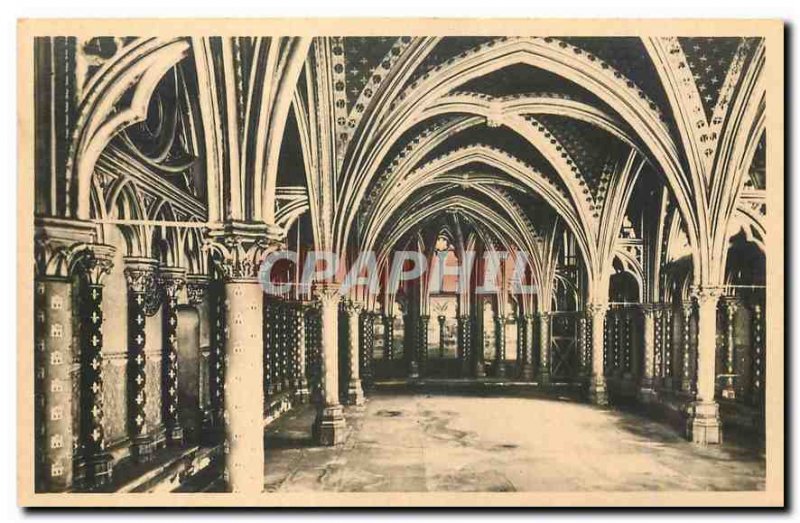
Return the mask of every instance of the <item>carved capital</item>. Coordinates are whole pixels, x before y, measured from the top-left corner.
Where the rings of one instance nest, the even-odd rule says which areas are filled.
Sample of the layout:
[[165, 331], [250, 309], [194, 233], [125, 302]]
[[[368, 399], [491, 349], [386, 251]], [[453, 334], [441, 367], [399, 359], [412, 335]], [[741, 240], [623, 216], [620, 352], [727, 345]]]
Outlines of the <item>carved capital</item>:
[[315, 283], [313, 287], [313, 293], [318, 305], [324, 308], [330, 306], [338, 307], [341, 299], [340, 286], [333, 283]]
[[356, 315], [356, 316], [360, 314], [364, 308], [363, 304], [352, 300], [347, 300], [344, 304], [346, 311], [351, 315]]
[[592, 317], [605, 316], [609, 309], [609, 303], [593, 303], [587, 305], [586, 309]]
[[158, 267], [158, 262], [152, 258], [129, 257], [125, 257], [124, 273], [129, 292], [141, 294], [146, 294], [155, 292]]
[[81, 221], [52, 218], [37, 218], [34, 242], [34, 255], [36, 276], [41, 276], [67, 278], [71, 276], [77, 267], [77, 263], [91, 245], [95, 244], [96, 236], [96, 230], [93, 224]]
[[710, 307], [716, 307], [719, 300], [724, 294], [724, 288], [720, 286], [714, 286], [696, 285], [691, 288], [691, 295], [696, 302], [699, 308]]
[[231, 223], [210, 231], [202, 249], [210, 253], [214, 262], [227, 281], [256, 280], [259, 275], [260, 266], [267, 253], [277, 249], [281, 246], [281, 242], [271, 237], [268, 227], [264, 224], [244, 223]]
[[169, 298], [173, 298], [177, 296], [177, 293], [187, 284], [186, 269], [179, 267], [164, 267], [159, 271], [158, 282], [162, 288], [165, 295]]
[[188, 274], [186, 280], [187, 297], [190, 305], [197, 306], [203, 302], [208, 288], [208, 280], [207, 276], [199, 274]]
[[75, 269], [92, 285], [102, 285], [104, 278], [110, 273], [113, 266], [113, 258], [115, 251], [114, 246], [99, 244], [91, 244], [80, 250], [80, 254], [75, 261]]

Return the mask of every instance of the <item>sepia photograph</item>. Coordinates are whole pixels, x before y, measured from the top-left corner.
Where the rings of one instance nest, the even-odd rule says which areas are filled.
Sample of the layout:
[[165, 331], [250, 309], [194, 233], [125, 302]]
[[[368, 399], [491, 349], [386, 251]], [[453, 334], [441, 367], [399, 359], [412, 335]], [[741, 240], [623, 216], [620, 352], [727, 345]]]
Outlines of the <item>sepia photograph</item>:
[[781, 21], [443, 20], [21, 20], [18, 26], [19, 240], [18, 261], [18, 501], [24, 506], [782, 506], [784, 502], [784, 29]]

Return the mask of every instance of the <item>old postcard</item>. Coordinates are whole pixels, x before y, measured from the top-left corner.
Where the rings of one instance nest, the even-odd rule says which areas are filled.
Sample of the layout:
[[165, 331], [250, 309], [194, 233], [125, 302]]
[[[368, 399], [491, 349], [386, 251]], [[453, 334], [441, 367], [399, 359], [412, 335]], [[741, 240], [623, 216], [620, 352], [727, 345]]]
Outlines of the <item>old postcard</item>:
[[777, 506], [784, 505], [784, 235], [783, 26], [777, 21], [378, 19], [120, 20], [27, 20], [19, 21], [18, 502], [34, 506]]

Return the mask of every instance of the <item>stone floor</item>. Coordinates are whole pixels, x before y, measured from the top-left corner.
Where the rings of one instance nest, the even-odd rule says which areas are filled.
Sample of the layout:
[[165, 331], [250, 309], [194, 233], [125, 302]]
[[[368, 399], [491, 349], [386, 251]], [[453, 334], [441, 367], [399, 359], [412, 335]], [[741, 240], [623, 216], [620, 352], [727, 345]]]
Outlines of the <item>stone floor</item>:
[[373, 393], [362, 407], [347, 407], [348, 435], [344, 444], [334, 448], [318, 447], [311, 442], [310, 429], [314, 414], [309, 406], [289, 413], [268, 427], [265, 438], [266, 450], [265, 483], [267, 491], [299, 492], [310, 491], [371, 492], [424, 491], [630, 491], [653, 490], [763, 490], [765, 469], [763, 452], [728, 440], [723, 447], [699, 448], [683, 440], [672, 427], [633, 414], [601, 409], [569, 400], [511, 397], [452, 396], [411, 392], [404, 394]]

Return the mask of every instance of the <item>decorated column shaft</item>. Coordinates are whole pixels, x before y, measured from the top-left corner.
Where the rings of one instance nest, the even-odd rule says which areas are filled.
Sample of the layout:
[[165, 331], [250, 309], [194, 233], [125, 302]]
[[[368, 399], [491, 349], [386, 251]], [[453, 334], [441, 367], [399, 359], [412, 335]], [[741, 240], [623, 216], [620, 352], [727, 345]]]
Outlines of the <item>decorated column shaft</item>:
[[323, 397], [320, 403], [313, 431], [316, 439], [322, 445], [334, 445], [343, 442], [346, 426], [342, 407], [339, 401], [338, 370], [338, 321], [340, 296], [338, 285], [328, 284], [316, 284], [314, 290], [320, 309], [322, 387]]
[[127, 306], [128, 326], [127, 335], [128, 353], [127, 389], [128, 405], [128, 431], [131, 442], [131, 455], [139, 462], [146, 462], [152, 459], [155, 448], [154, 427], [148, 427], [147, 418], [147, 405], [146, 338], [146, 326], [148, 303], [156, 299], [156, 281], [157, 263], [154, 259], [129, 257], [125, 259], [124, 273], [127, 281]]
[[551, 346], [550, 339], [550, 312], [542, 312], [538, 314], [539, 328], [539, 380], [542, 385], [548, 385], [550, 382], [550, 350]]
[[223, 392], [224, 397], [225, 447], [225, 478], [229, 489], [233, 492], [256, 494], [263, 490], [264, 447], [262, 431], [252, 429], [263, 426], [264, 396], [257, 392], [263, 390], [263, 290], [258, 278], [261, 261], [266, 251], [277, 246], [269, 243], [267, 230], [263, 225], [238, 223], [210, 231], [207, 246], [224, 281], [224, 304], [225, 360]]
[[655, 335], [654, 304], [642, 304], [643, 330], [643, 363], [639, 397], [645, 402], [652, 399], [654, 393], [653, 389], [655, 364]]
[[420, 373], [424, 373], [426, 364], [428, 359], [428, 329], [430, 316], [426, 315], [422, 315], [419, 317], [417, 341], [418, 343], [417, 350]]
[[360, 356], [359, 333], [360, 329], [359, 318], [362, 308], [359, 304], [353, 303], [348, 303], [346, 307], [348, 322], [348, 337], [349, 375], [347, 396], [349, 405], [362, 405], [364, 402], [364, 395], [360, 375]]
[[374, 351], [374, 326], [375, 316], [372, 312], [364, 311], [360, 317], [360, 344], [362, 388], [372, 383], [373, 375], [373, 370], [372, 366]]
[[724, 307], [725, 327], [725, 351], [723, 355], [724, 378], [721, 394], [723, 398], [732, 400], [736, 398], [736, 392], [734, 380], [736, 375], [735, 360], [735, 327], [736, 311], [738, 307], [738, 303], [735, 297], [728, 297], [723, 300]]
[[589, 305], [588, 309], [591, 319], [591, 374], [589, 386], [589, 396], [591, 403], [599, 405], [604, 405], [608, 403], [606, 385], [604, 371], [604, 327], [605, 319], [608, 308], [607, 304], [602, 303]]
[[681, 346], [682, 354], [682, 367], [681, 390], [686, 393], [691, 393], [693, 389], [692, 368], [693, 370], [693, 354], [691, 342], [691, 327], [692, 315], [694, 307], [692, 302], [686, 302], [681, 307], [683, 321], [682, 328], [682, 342]]
[[385, 360], [390, 360], [394, 359], [394, 315], [387, 315], [383, 317], [384, 327], [384, 352], [383, 356]]
[[295, 367], [295, 393], [298, 400], [302, 403], [308, 403], [310, 396], [308, 378], [306, 373], [307, 363], [306, 330], [306, 306], [301, 304], [296, 307], [294, 311], [296, 317], [295, 326], [296, 330]]
[[495, 338], [496, 344], [494, 369], [496, 377], [506, 377], [506, 367], [505, 363], [506, 355], [506, 317], [502, 315], [495, 316]]
[[692, 290], [697, 305], [698, 317], [697, 366], [696, 381], [697, 396], [695, 402], [691, 405], [687, 422], [687, 436], [694, 442], [700, 444], [720, 444], [722, 438], [718, 404], [715, 402], [716, 365], [716, 337], [717, 307], [721, 292], [718, 287], [697, 287]]
[[474, 372], [473, 354], [471, 349], [471, 323], [469, 315], [459, 315], [457, 320], [459, 352], [461, 359], [461, 374], [466, 377], [472, 375]]
[[177, 304], [179, 291], [186, 285], [186, 275], [184, 269], [176, 267], [166, 267], [161, 269], [159, 280], [163, 291], [162, 366], [162, 417], [167, 433], [167, 439], [170, 444], [179, 445], [183, 443], [183, 430], [180, 419], [179, 390], [179, 352], [177, 331], [178, 323]]
[[83, 279], [80, 314], [81, 332], [80, 337], [81, 349], [80, 368], [81, 380], [80, 395], [81, 399], [80, 440], [79, 447], [84, 487], [88, 489], [94, 489], [110, 482], [112, 475], [112, 459], [106, 448], [104, 429], [103, 394], [103, 336], [102, 332], [103, 316], [103, 279], [111, 271], [114, 248], [106, 245], [92, 245], [87, 255], [81, 257], [80, 268]]
[[[443, 358], [445, 354], [445, 333], [446, 335], [445, 325], [446, 317], [443, 315], [439, 315], [437, 318], [439, 330], [439, 355], [438, 353], [439, 358]], [[459, 358], [461, 355], [461, 347], [459, 343]]]
[[528, 381], [534, 380], [534, 363], [535, 325], [535, 315], [529, 314], [524, 316], [523, 322], [524, 320], [525, 330], [523, 352], [522, 379]]

